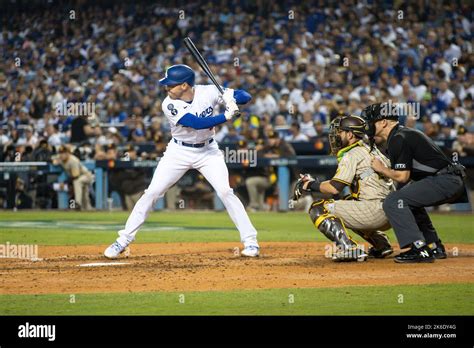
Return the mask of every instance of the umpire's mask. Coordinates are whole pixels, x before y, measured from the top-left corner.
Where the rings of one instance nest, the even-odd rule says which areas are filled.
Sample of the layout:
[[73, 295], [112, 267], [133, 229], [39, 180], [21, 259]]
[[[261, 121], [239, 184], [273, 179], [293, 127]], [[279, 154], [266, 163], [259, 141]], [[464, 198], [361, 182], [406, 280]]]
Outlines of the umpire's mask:
[[364, 137], [365, 133], [366, 122], [361, 117], [353, 115], [343, 115], [337, 117], [331, 122], [329, 132], [329, 139], [331, 150], [331, 155], [336, 155], [340, 150], [349, 144], [344, 144], [340, 134], [341, 131], [352, 132], [356, 138], [361, 139]]
[[398, 117], [397, 114], [392, 112], [393, 105], [389, 103], [377, 103], [368, 106], [364, 109], [361, 114], [361, 118], [365, 121], [365, 133], [369, 139], [370, 146], [372, 150], [374, 144], [375, 128], [375, 123], [380, 120], [385, 119], [395, 120], [398, 121]]

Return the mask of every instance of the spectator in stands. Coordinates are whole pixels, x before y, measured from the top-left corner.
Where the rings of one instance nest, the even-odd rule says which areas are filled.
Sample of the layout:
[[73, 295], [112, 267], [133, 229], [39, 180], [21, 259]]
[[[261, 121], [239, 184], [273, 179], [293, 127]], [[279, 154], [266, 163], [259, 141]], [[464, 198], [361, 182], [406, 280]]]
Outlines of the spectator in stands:
[[228, 128], [228, 132], [227, 133], [223, 139], [222, 142], [227, 143], [237, 143], [244, 138], [237, 132], [236, 128], [232, 125], [228, 125], [227, 128]]
[[[161, 102], [165, 97], [164, 91], [155, 85], [165, 66], [180, 63], [194, 64], [182, 45], [182, 37], [202, 32], [211, 44], [205, 47], [205, 54], [211, 64], [211, 69], [218, 72], [224, 86], [249, 90], [254, 97], [248, 108], [242, 109], [244, 120], [250, 114], [256, 115], [263, 130], [277, 124], [283, 136], [292, 122], [299, 122], [303, 134], [311, 137], [312, 131], [304, 109], [314, 107], [313, 117], [317, 134], [324, 139], [324, 126], [342, 111], [359, 114], [366, 105], [387, 100], [420, 102], [422, 122], [430, 136], [437, 138], [440, 133], [439, 124], [449, 118], [468, 130], [473, 127], [474, 61], [472, 38], [472, 3], [426, 2], [413, 6], [395, 2], [389, 12], [384, 2], [357, 1], [351, 6], [328, 2], [317, 19], [306, 3], [297, 4], [289, 3], [243, 2], [238, 10], [222, 10], [218, 4], [212, 9], [220, 14], [217, 26], [212, 24], [205, 12], [197, 13], [195, 7], [206, 8], [214, 4], [206, 0], [183, 4], [182, 10], [193, 13], [192, 20], [180, 21], [178, 31], [168, 21], [177, 9], [170, 4], [140, 2], [127, 6], [118, 2], [109, 4], [106, 11], [91, 0], [83, 0], [80, 5], [88, 15], [81, 18], [78, 28], [64, 26], [64, 12], [68, 9], [66, 4], [32, 2], [28, 4], [31, 15], [25, 17], [21, 4], [13, 3], [3, 9], [4, 23], [0, 46], [0, 126], [8, 126], [7, 141], [0, 134], [0, 144], [16, 146], [23, 132], [20, 126], [33, 126], [38, 134], [47, 136], [49, 144], [60, 145], [58, 137], [48, 125], [55, 126], [62, 142], [122, 145], [124, 140], [143, 142], [143, 131], [147, 141], [154, 141], [156, 132], [150, 136], [147, 130], [158, 118], [162, 119]], [[117, 132], [108, 134], [91, 125], [84, 116], [57, 115], [56, 106], [64, 102], [94, 102], [98, 121], [113, 124]], [[237, 124], [226, 141], [238, 142], [253, 125]], [[227, 126], [222, 126], [215, 140], [221, 142], [227, 134]], [[287, 14], [290, 9], [300, 14], [298, 21], [290, 20]], [[136, 127], [130, 123], [133, 115], [145, 125]], [[166, 137], [170, 125], [164, 121], [160, 127]], [[403, 11], [409, 20], [397, 20], [398, 11]], [[207, 80], [201, 73], [196, 77], [199, 84]], [[272, 14], [254, 19], [256, 13]], [[144, 159], [154, 154], [142, 152]], [[29, 28], [28, 34], [16, 29]], [[19, 57], [21, 65], [12, 64]], [[347, 17], [352, 24], [347, 30]], [[283, 115], [283, 121], [275, 115]], [[221, 28], [224, 23], [228, 31]]]
[[317, 121], [313, 124], [315, 124], [315, 128], [316, 132], [319, 137], [327, 137], [327, 133], [328, 134], [324, 127], [323, 123], [321, 121]]
[[3, 156], [2, 161], [5, 162], [13, 162], [18, 161], [18, 153], [15, 146], [11, 144], [10, 144], [5, 147], [5, 151], [3, 152]]
[[130, 141], [136, 143], [142, 143], [146, 141], [145, 125], [144, 125], [143, 121], [139, 120], [136, 120], [135, 124], [135, 128], [131, 131], [130, 136]]
[[39, 141], [39, 143], [38, 147], [33, 150], [32, 156], [33, 161], [44, 162], [51, 162], [52, 160], [53, 152], [51, 148], [46, 139], [43, 139]]
[[437, 139], [440, 133], [440, 128], [439, 123], [434, 123], [428, 120], [426, 121], [425, 121], [423, 125], [424, 127], [424, 131], [427, 136], [433, 139]]
[[466, 132], [468, 131], [463, 127], [460, 127], [459, 134], [458, 138], [457, 136], [457, 140], [453, 145], [453, 150], [457, 153], [462, 157], [470, 156], [474, 156], [474, 133], [470, 132]]
[[6, 133], [7, 133], [1, 126], [0, 128], [0, 152], [2, 152], [4, 147], [10, 140]]
[[309, 138], [315, 137], [317, 134], [316, 130], [314, 126], [313, 115], [311, 112], [308, 111], [304, 113], [303, 114], [302, 122], [300, 123], [301, 133], [305, 135]]
[[389, 79], [389, 85], [387, 89], [391, 97], [399, 97], [402, 95], [403, 91], [403, 87], [398, 83], [398, 79], [395, 76]]
[[272, 95], [268, 89], [264, 88], [259, 91], [258, 95], [255, 99], [254, 104], [252, 108], [252, 112], [258, 114], [269, 113], [271, 116], [278, 112], [278, 105], [275, 99]]
[[58, 148], [62, 143], [61, 135], [58, 131], [57, 126], [56, 126], [52, 124], [47, 124], [49, 125], [46, 125], [44, 134], [48, 144], [53, 147]]
[[285, 138], [286, 141], [291, 142], [305, 142], [309, 141], [309, 139], [305, 134], [301, 133], [300, 128], [300, 126], [298, 122], [294, 122], [291, 126], [290, 131], [290, 135], [286, 137]]
[[445, 81], [441, 81], [439, 84], [439, 91], [437, 95], [437, 99], [443, 103], [442, 109], [446, 109], [449, 105], [450, 106], [453, 100], [456, 96], [455, 95], [448, 87], [448, 83]]
[[307, 112], [314, 113], [315, 111], [315, 103], [313, 99], [309, 90], [305, 90], [303, 93], [302, 97], [303, 97], [297, 105], [298, 109], [298, 112], [303, 114]]
[[[27, 126], [31, 124], [31, 118], [29, 114], [29, 111], [27, 107], [21, 107], [19, 111], [19, 116], [16, 120], [16, 125], [23, 125]], [[20, 100], [24, 97], [26, 100], [26, 97], [23, 93]]]
[[278, 113], [289, 117], [290, 113], [294, 113], [293, 105], [289, 99], [289, 91], [287, 88], [283, 88], [280, 92], [280, 97], [278, 101]]
[[34, 131], [32, 126], [28, 125], [24, 130], [24, 132], [23, 136], [18, 139], [17, 144], [20, 145], [28, 145], [32, 147], [35, 147], [38, 142], [38, 138]]
[[163, 137], [162, 123], [161, 119], [157, 116], [156, 116], [151, 119], [151, 123], [147, 130], [146, 131], [146, 138], [148, 141], [152, 141], [156, 142], [157, 141], [161, 138]]
[[86, 117], [82, 116], [74, 116], [71, 125], [71, 137], [70, 142], [74, 144], [79, 144], [84, 142], [88, 140], [88, 139], [96, 134], [95, 128], [90, 125]]

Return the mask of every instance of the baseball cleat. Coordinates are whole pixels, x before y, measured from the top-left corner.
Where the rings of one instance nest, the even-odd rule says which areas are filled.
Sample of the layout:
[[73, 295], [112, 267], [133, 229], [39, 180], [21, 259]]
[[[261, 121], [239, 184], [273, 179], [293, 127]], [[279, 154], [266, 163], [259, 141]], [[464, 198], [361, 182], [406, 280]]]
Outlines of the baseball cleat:
[[343, 262], [360, 261], [358, 262], [366, 261], [368, 257], [368, 255], [363, 249], [356, 247], [352, 248], [343, 250], [339, 250], [333, 253], [332, 256], [332, 260], [336, 262]]
[[445, 259], [447, 258], [447, 254], [444, 246], [441, 242], [441, 240], [437, 241], [439, 242], [429, 244], [429, 247], [431, 250], [435, 259]]
[[116, 259], [121, 253], [125, 253], [127, 257], [129, 253], [129, 248], [125, 246], [125, 247], [116, 241], [114, 243], [107, 248], [104, 252], [104, 256], [109, 259]]
[[241, 256], [246, 257], [258, 257], [260, 252], [259, 249], [261, 249], [257, 246], [247, 246], [249, 247], [245, 247], [241, 252]]
[[392, 254], [393, 253], [393, 249], [391, 247], [387, 247], [379, 249], [374, 248], [376, 247], [370, 247], [368, 251], [368, 257], [371, 258], [384, 258]]
[[434, 257], [433, 253], [429, 247], [426, 245], [420, 248], [413, 246], [407, 251], [395, 256], [394, 261], [398, 263], [431, 263], [435, 261], [435, 257]]

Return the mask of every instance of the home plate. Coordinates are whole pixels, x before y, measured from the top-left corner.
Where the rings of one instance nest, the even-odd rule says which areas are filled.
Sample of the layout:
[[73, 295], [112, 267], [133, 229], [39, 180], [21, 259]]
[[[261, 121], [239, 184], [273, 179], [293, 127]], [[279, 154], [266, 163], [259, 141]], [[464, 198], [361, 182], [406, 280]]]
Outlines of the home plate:
[[130, 264], [127, 262], [98, 262], [96, 263], [90, 263], [77, 265], [80, 267], [95, 267], [110, 266], [114, 266]]

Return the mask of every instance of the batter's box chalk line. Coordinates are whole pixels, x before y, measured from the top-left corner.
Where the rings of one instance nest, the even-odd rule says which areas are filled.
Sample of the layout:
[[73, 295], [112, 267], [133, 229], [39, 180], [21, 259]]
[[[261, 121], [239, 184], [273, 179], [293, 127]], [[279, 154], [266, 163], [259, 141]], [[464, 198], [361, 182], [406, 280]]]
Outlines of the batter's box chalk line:
[[77, 265], [79, 267], [107, 267], [114, 266], [127, 265], [131, 263], [127, 262], [97, 262], [95, 263], [89, 263]]

